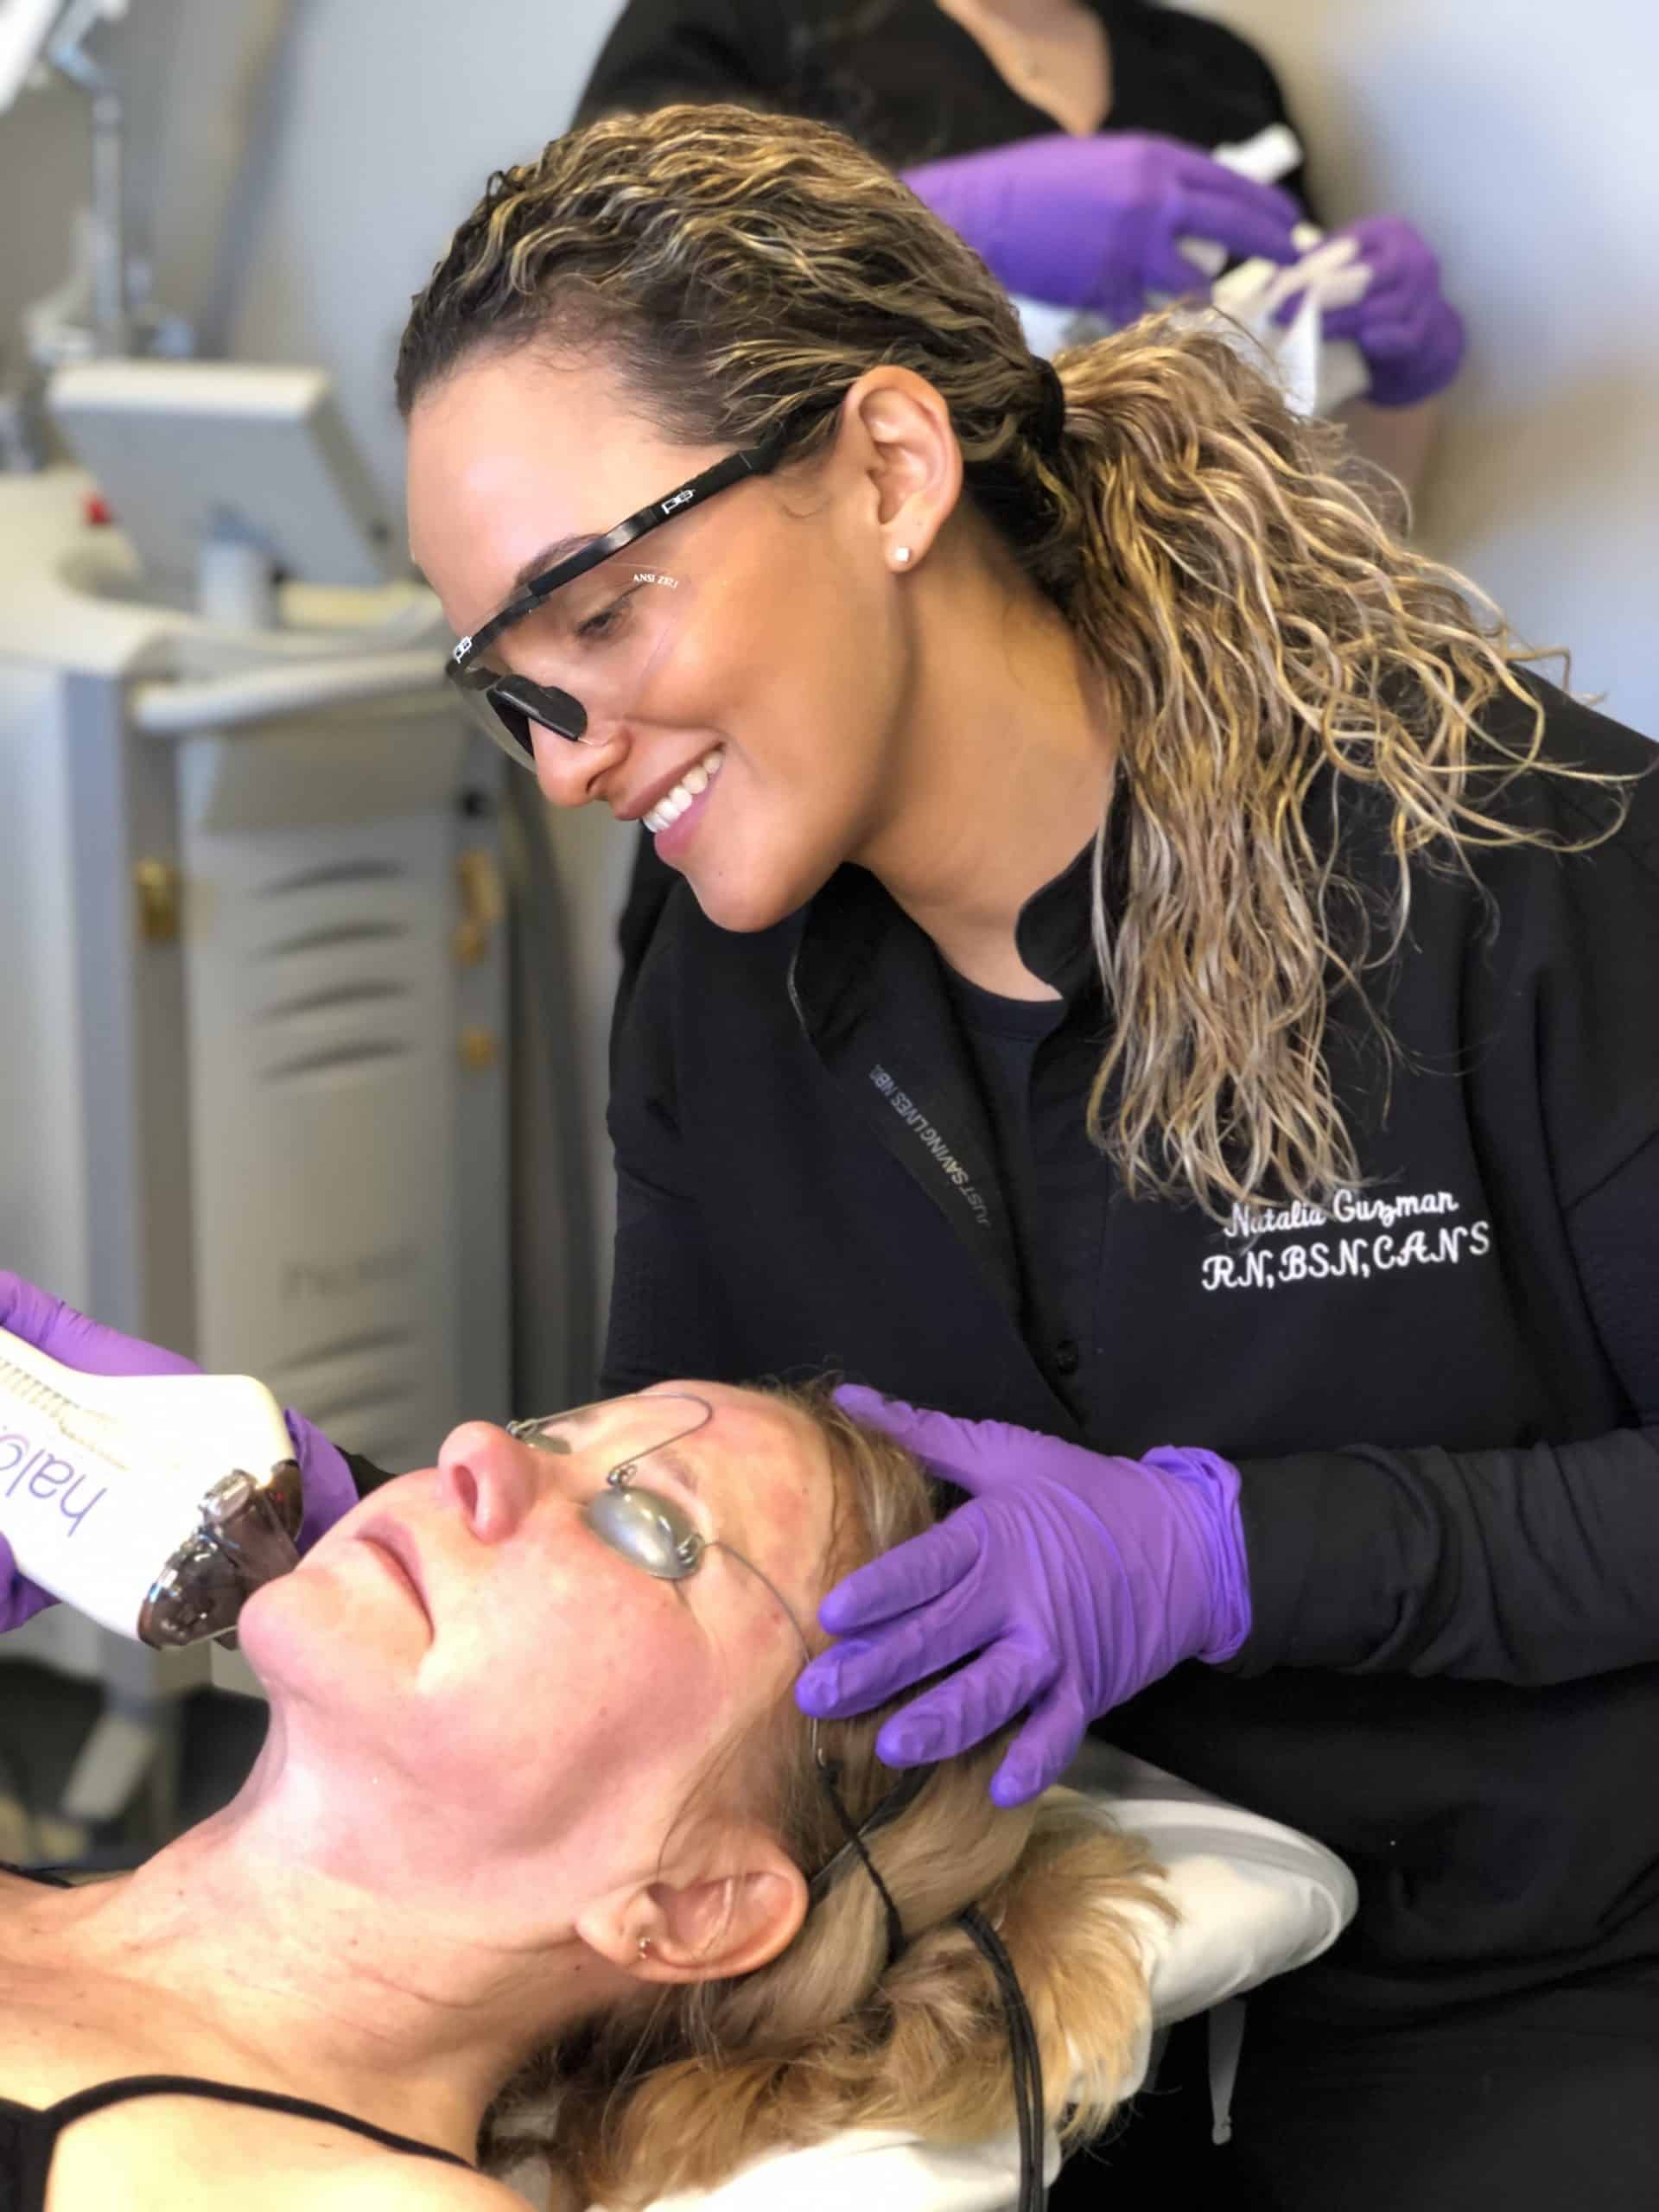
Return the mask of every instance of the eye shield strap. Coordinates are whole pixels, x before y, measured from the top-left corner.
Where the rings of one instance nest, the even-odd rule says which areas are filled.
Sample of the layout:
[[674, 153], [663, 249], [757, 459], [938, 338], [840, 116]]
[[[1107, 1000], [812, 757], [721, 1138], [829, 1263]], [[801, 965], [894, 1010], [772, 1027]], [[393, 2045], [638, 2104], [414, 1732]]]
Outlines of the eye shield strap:
[[887, 1922], [887, 1967], [891, 1968], [905, 1948], [906, 1939], [898, 1909], [866, 1848], [866, 1840], [899, 1816], [917, 1797], [932, 1773], [931, 1766], [907, 1769], [861, 1826], [853, 1821], [836, 1788], [842, 1769], [818, 1751], [817, 1757], [819, 1774], [847, 1840], [808, 1885], [808, 1910], [819, 1902], [855, 1857], [861, 1861], [881, 1898]]

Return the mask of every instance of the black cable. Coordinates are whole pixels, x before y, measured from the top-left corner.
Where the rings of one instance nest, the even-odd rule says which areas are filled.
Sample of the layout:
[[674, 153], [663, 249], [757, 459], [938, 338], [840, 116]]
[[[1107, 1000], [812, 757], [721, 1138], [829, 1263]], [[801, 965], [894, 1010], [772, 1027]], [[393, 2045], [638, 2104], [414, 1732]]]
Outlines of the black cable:
[[[1048, 2194], [1043, 2165], [1045, 2103], [1040, 2051], [1031, 2015], [1012, 1960], [997, 1933], [976, 1907], [967, 1907], [956, 1918], [992, 1968], [1009, 2037], [1021, 2175], [1015, 2212], [1045, 2212]], [[887, 1916], [887, 1950], [886, 1970], [890, 1970], [906, 1947], [906, 1937], [896, 1904], [867, 1849], [864, 1840], [893, 1821], [915, 1799], [933, 1770], [928, 1765], [908, 1769], [861, 1825], [854, 1821], [837, 1789], [841, 1765], [817, 1752], [819, 1776], [847, 1840], [808, 1885], [808, 1910], [819, 1901], [854, 1856], [865, 1868], [880, 1898]]]
[[957, 1918], [993, 1969], [1007, 2027], [1014, 2064], [1016, 2120], [1020, 2144], [1020, 2180], [1017, 2212], [1043, 2212], [1048, 2199], [1043, 2169], [1044, 2097], [1040, 2052], [1028, 2007], [1012, 1961], [998, 1935], [976, 1908], [968, 1907]]

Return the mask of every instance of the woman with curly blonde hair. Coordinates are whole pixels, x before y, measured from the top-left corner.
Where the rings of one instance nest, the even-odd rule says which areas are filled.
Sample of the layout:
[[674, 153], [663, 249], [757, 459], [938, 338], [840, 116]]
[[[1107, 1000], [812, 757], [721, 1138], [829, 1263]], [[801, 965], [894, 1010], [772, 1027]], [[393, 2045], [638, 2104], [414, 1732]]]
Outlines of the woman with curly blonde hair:
[[612, 1113], [621, 1189], [608, 1381], [787, 1371], [826, 1358], [945, 1415], [863, 1402], [973, 1496], [832, 1592], [799, 1701], [824, 1719], [865, 1711], [943, 1673], [881, 1726], [880, 1755], [899, 1766], [961, 1752], [1020, 1724], [990, 1782], [1001, 1806], [1029, 1801], [1103, 1714], [1119, 1741], [1333, 1845], [1359, 1873], [1359, 1919], [1327, 1960], [1257, 1999], [1237, 2085], [1232, 2164], [1274, 2205], [1439, 2212], [1481, 2192], [1521, 2206], [1637, 2202], [1659, 2164], [1652, 1958], [1659, 1950], [1659, 806], [1642, 741], [1554, 688], [1461, 582], [1392, 537], [1331, 429], [1299, 421], [1220, 333], [1166, 319], [1042, 364], [982, 264], [896, 180], [830, 129], [716, 106], [597, 122], [494, 179], [414, 306], [400, 357], [414, 550], [456, 626], [455, 683], [552, 802], [645, 821], [682, 877], [617, 1033]]

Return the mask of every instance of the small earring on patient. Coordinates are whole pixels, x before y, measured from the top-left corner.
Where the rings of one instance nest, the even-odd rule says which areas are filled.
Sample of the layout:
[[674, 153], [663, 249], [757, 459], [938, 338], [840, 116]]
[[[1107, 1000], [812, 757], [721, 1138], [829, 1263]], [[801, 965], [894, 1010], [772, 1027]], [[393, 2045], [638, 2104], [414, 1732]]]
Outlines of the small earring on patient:
[[642, 1934], [639, 1936], [637, 1943], [638, 1954], [641, 1960], [647, 1958], [652, 1952], [652, 1940], [648, 1935]]
[[912, 549], [907, 546], [901, 545], [895, 548], [893, 556], [895, 564], [901, 566], [907, 564], [912, 556]]

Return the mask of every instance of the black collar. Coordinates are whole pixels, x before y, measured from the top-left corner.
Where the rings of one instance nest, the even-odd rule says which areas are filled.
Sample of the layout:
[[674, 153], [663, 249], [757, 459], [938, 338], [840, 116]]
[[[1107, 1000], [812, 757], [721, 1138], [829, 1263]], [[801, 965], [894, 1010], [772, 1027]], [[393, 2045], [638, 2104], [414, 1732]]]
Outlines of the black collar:
[[[846, 864], [796, 918], [787, 984], [796, 1018], [824, 1071], [878, 1143], [940, 1211], [1007, 1315], [1018, 1316], [1020, 1292], [1019, 1261], [1007, 1195], [1001, 1186], [995, 1141], [970, 1053], [931, 941], [867, 869]], [[1096, 990], [1090, 927], [1092, 838], [1067, 868], [1026, 901], [1016, 925], [1016, 940], [1026, 963], [1072, 1004], [1098, 1006], [1084, 996]], [[1032, 1359], [1030, 1382], [1052, 1404], [1042, 1424], [1063, 1433], [1073, 1419]], [[1109, 910], [1117, 873], [1109, 847], [1106, 860]]]
[[1103, 905], [1109, 932], [1114, 929], [1127, 901], [1128, 798], [1120, 772], [1102, 838], [1091, 837], [1065, 869], [1040, 887], [1025, 902], [1015, 925], [1015, 944], [1027, 969], [1058, 991], [1069, 1005], [1096, 988], [1098, 974], [1091, 932], [1091, 892], [1097, 844], [1103, 878]]
[[1091, 890], [1096, 842], [1093, 837], [1065, 869], [1033, 893], [1020, 910], [1015, 926], [1015, 945], [1026, 967], [1071, 1003], [1090, 986], [1096, 971], [1090, 931]]
[[[876, 879], [861, 868], [849, 864], [840, 868], [803, 912], [792, 976], [797, 1012], [810, 1032], [849, 978], [873, 973], [879, 945], [894, 931], [924, 938]], [[1096, 986], [1097, 969], [1091, 936], [1091, 889], [1097, 839], [1092, 836], [1065, 868], [1035, 891], [1022, 906], [1015, 925], [1015, 944], [1026, 966], [1071, 1004]], [[1127, 891], [1127, 806], [1120, 792], [1108, 819], [1100, 863], [1103, 871], [1103, 903], [1109, 930], [1122, 912]], [[861, 991], [861, 1012], [869, 1004]]]

